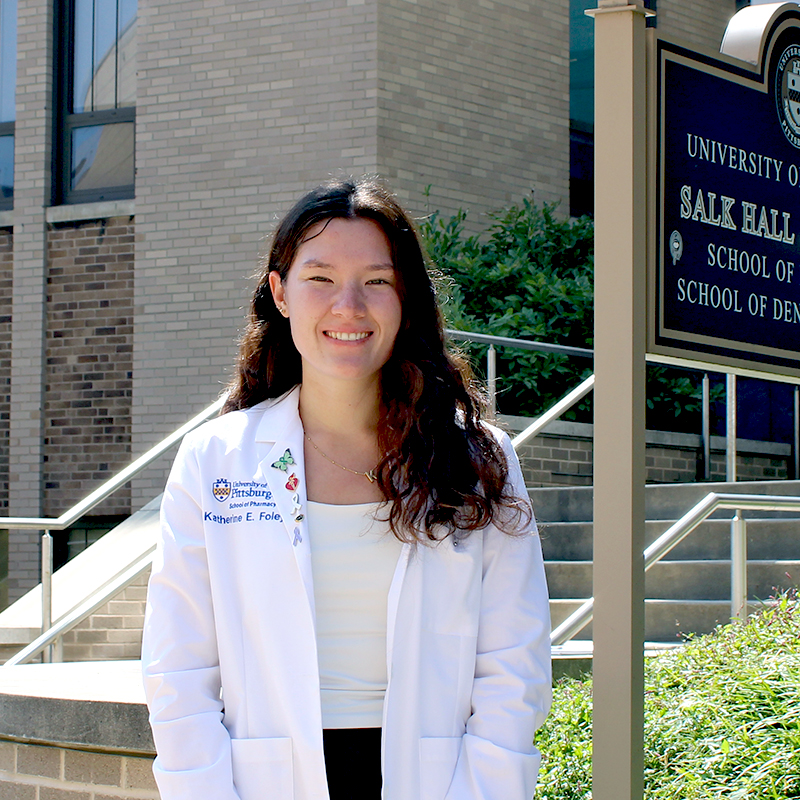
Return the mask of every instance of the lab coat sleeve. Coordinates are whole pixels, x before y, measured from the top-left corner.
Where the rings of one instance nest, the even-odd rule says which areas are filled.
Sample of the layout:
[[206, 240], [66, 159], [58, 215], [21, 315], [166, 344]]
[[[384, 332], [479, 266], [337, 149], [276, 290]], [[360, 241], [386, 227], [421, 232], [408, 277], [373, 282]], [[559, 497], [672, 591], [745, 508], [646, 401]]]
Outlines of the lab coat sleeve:
[[[491, 526], [484, 532], [483, 575], [476, 664], [472, 693], [472, 712], [467, 722], [453, 779], [445, 800], [530, 800], [534, 793], [541, 755], [533, 744], [534, 733], [543, 722], [549, 710], [551, 701], [550, 625], [548, 596], [540, 543], [535, 523], [532, 517], [528, 530], [523, 536], [510, 536]], [[507, 435], [500, 435], [509, 466], [509, 480], [516, 496], [527, 500], [527, 492], [518, 460]]]
[[230, 736], [223, 723], [220, 670], [204, 534], [202, 509], [197, 495], [201, 484], [197, 459], [188, 441], [184, 440], [172, 469], [162, 501], [161, 514], [161, 537], [155, 554], [149, 587], [142, 653], [143, 674], [157, 756], [153, 767], [162, 800], [239, 800], [233, 785]]

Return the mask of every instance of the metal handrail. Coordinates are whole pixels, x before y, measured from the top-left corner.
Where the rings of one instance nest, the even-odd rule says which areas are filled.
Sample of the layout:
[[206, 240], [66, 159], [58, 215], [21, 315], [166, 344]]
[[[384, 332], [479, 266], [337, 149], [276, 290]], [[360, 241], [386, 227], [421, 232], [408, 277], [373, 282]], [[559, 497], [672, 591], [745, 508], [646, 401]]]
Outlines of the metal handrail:
[[[31, 517], [0, 517], [0, 525], [5, 529], [28, 530], [42, 530], [41, 562], [42, 614], [42, 639], [55, 629], [52, 624], [52, 539], [50, 531], [66, 529], [141, 472], [182, 440], [184, 436], [220, 411], [226, 399], [224, 395], [217, 400], [160, 442], [136, 459], [119, 473], [107, 481], [57, 518]], [[48, 640], [40, 650], [55, 642], [70, 628], [65, 628]], [[52, 660], [53, 652], [51, 647], [45, 655], [45, 660]], [[65, 619], [70, 618], [75, 609], [71, 609]], [[55, 627], [62, 628], [63, 618]]]
[[592, 374], [551, 408], [536, 419], [520, 433], [512, 439], [512, 444], [515, 449], [521, 445], [528, 439], [539, 434], [548, 424], [559, 417], [593, 389], [596, 375]]
[[6, 662], [3, 666], [13, 666], [27, 663], [51, 645], [55, 644], [60, 638], [91, 615], [142, 574], [151, 564], [155, 549], [153, 545], [109, 583], [87, 597], [67, 614]]
[[[489, 345], [487, 353], [487, 376], [489, 409], [493, 417], [496, 411], [496, 355], [495, 346], [507, 347], [580, 357], [592, 358], [595, 352], [591, 349], [569, 346], [451, 329], [446, 329], [445, 333], [452, 339], [467, 341]], [[705, 481], [710, 479], [710, 384], [707, 372], [702, 379], [702, 431], [703, 469]], [[794, 432], [792, 452], [793, 476], [800, 479], [800, 386], [795, 386], [794, 397]], [[736, 453], [736, 437], [732, 434], [736, 427], [729, 422], [726, 449], [728, 463], [735, 463]], [[646, 362], [680, 367], [672, 357], [664, 357], [653, 354], [646, 354]], [[727, 409], [735, 415], [737, 401], [735, 391], [730, 391], [730, 381], [727, 396]]]
[[180, 441], [188, 433], [219, 412], [225, 401], [224, 395], [182, 426], [135, 460], [115, 476], [104, 483], [91, 493], [57, 518], [27, 517], [0, 517], [0, 525], [4, 529], [31, 530], [64, 530], [128, 482]]
[[[220, 411], [225, 400], [224, 395], [145, 453], [58, 518], [24, 517], [0, 517], [4, 529], [43, 530], [42, 579], [43, 632], [38, 638], [6, 663], [15, 664], [27, 661], [56, 641], [65, 633], [92, 613], [129, 582], [132, 569], [137, 577], [150, 561], [150, 552], [131, 565], [118, 578], [71, 610], [55, 625], [51, 625], [52, 540], [48, 532], [67, 528], [128, 482], [177, 443], [189, 432]], [[710, 493], [645, 550], [645, 571], [665, 555], [717, 508], [776, 510], [800, 510], [800, 498], [733, 495]], [[490, 382], [494, 384], [495, 372], [493, 365], [494, 345], [581, 357], [593, 357], [593, 351], [589, 349], [447, 329], [446, 334], [452, 338], [490, 345], [489, 368]], [[515, 449], [542, 430], [592, 390], [596, 378], [593, 373], [557, 403], [511, 440]], [[551, 632], [551, 645], [560, 645], [574, 637], [594, 617], [592, 597]], [[736, 511], [739, 531], [744, 531], [745, 521]], [[740, 546], [733, 554], [744, 551]], [[744, 568], [746, 576], [746, 553]]]
[[571, 346], [484, 334], [450, 329], [446, 329], [445, 333], [452, 339], [468, 341], [485, 344], [510, 347], [579, 357], [593, 358], [594, 354], [593, 350]]
[[[732, 526], [732, 534], [739, 542], [732, 547], [732, 576], [746, 575], [746, 547], [741, 547], [741, 540], [747, 538], [744, 520], [738, 512], [745, 509], [768, 511], [800, 511], [800, 497], [734, 494], [711, 492], [687, 512], [644, 550], [644, 571], [649, 570], [716, 510], [722, 508], [738, 510]], [[570, 640], [593, 619], [594, 598], [590, 598], [550, 633], [551, 646], [561, 645]], [[731, 604], [733, 617], [746, 606], [746, 576], [744, 581], [734, 580]]]
[[[471, 332], [446, 328], [445, 333], [452, 339], [467, 341], [489, 345], [487, 353], [487, 386], [489, 398], [489, 410], [492, 417], [496, 412], [496, 353], [495, 346], [500, 346], [579, 357], [593, 358], [595, 352], [591, 349]], [[557, 418], [589, 392], [595, 382], [593, 374], [557, 404], [539, 417], [513, 441], [515, 447], [522, 443], [527, 439], [539, 433], [544, 427]]]

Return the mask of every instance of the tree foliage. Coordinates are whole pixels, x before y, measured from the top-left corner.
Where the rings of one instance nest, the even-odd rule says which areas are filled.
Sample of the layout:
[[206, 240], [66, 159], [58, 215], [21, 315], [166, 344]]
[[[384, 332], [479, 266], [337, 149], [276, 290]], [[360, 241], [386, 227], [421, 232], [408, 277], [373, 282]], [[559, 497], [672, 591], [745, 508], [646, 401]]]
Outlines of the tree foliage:
[[[464, 210], [445, 220], [433, 213], [420, 227], [430, 259], [443, 274], [442, 299], [448, 325], [460, 330], [592, 348], [593, 260], [592, 222], [587, 218], [558, 220], [551, 205], [538, 206], [528, 200], [493, 214], [486, 233], [477, 237], [464, 235]], [[541, 412], [592, 372], [591, 360], [501, 347], [497, 352], [499, 409], [508, 414], [533, 414]], [[485, 364], [486, 346], [469, 346], [475, 364]], [[583, 402], [583, 416], [589, 408], [587, 400]], [[575, 418], [575, 410], [567, 418]]]
[[[591, 218], [564, 219], [557, 216], [555, 204], [538, 205], [527, 199], [490, 215], [486, 229], [478, 235], [465, 235], [466, 212], [462, 210], [447, 219], [434, 212], [420, 226], [426, 248], [433, 265], [440, 271], [440, 292], [448, 328], [592, 349], [593, 345], [593, 302], [594, 230]], [[532, 416], [542, 413], [592, 372], [592, 359], [541, 353], [503, 347], [497, 350], [498, 408], [502, 413]], [[666, 430], [700, 432], [701, 380], [696, 372], [652, 365], [647, 370], [647, 426]], [[591, 422], [591, 395], [562, 418]], [[485, 370], [486, 345], [464, 345], [479, 373]], [[712, 400], [722, 391], [716, 388]]]

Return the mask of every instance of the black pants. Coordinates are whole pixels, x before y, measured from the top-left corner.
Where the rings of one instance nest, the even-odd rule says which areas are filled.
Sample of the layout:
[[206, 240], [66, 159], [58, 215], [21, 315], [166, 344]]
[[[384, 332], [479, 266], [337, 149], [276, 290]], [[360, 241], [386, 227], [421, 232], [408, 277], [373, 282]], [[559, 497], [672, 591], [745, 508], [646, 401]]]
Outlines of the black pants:
[[331, 800], [380, 800], [382, 784], [381, 765], [381, 728], [362, 728], [360, 729], [327, 729], [323, 731], [323, 744], [328, 786]]

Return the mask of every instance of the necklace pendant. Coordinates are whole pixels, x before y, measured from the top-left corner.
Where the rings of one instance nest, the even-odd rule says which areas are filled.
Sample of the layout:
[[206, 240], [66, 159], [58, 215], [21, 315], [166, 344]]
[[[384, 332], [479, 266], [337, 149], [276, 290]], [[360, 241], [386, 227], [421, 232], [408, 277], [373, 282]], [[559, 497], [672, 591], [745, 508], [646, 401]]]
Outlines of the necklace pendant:
[[373, 469], [372, 471], [372, 469], [367, 472], [364, 473], [365, 477], [371, 482], [369, 483], [374, 483], [377, 479]]

